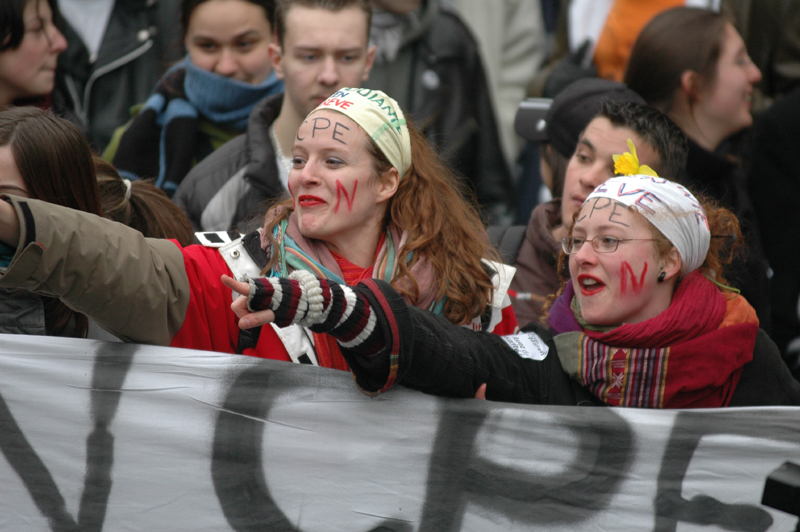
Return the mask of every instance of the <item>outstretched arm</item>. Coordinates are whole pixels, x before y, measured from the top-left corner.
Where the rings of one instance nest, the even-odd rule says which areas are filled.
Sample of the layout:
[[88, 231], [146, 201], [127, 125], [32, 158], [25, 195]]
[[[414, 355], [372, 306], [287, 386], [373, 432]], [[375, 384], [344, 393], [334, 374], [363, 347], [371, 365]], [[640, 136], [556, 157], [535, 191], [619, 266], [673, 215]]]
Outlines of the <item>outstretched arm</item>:
[[60, 298], [67, 306], [92, 318], [105, 328], [124, 340], [144, 343], [168, 345], [182, 324], [191, 296], [182, 253], [176, 244], [167, 240], [147, 239], [138, 231], [92, 214], [37, 200], [11, 196], [0, 199], [0, 240], [16, 251], [8, 267], [0, 270], [0, 287], [26, 290], [41, 295]]
[[[363, 316], [373, 316], [375, 325], [361, 344], [343, 342], [345, 327], [332, 325], [334, 312], [323, 305], [320, 316], [307, 320], [307, 316], [317, 313], [307, 311], [309, 298], [297, 297], [304, 290], [299, 279], [260, 279], [241, 284], [224, 277], [225, 284], [246, 297], [241, 297], [231, 306], [239, 316], [254, 326], [265, 320], [281, 325], [296, 323], [336, 336], [345, 357], [362, 389], [374, 393], [387, 390], [395, 381], [431, 394], [453, 397], [474, 397], [481, 389], [486, 399], [524, 403], [559, 404], [573, 405], [586, 399], [589, 393], [573, 384], [562, 370], [554, 345], [545, 330], [537, 330], [548, 339], [550, 352], [543, 362], [522, 358], [501, 337], [460, 327], [427, 311], [407, 305], [389, 284], [369, 279], [354, 287], [338, 287], [348, 290], [365, 310]], [[280, 298], [274, 300], [266, 285], [272, 286], [273, 294], [280, 291]], [[321, 285], [332, 286], [337, 283], [321, 280]], [[367, 324], [367, 320], [349, 320], [350, 326], [359, 321]], [[347, 338], [352, 338], [356, 330], [350, 329]], [[314, 277], [304, 271], [301, 276]]]
[[19, 242], [20, 232], [20, 228], [16, 213], [12, 205], [7, 201], [3, 199], [0, 202], [0, 241], [12, 247], [16, 247]]

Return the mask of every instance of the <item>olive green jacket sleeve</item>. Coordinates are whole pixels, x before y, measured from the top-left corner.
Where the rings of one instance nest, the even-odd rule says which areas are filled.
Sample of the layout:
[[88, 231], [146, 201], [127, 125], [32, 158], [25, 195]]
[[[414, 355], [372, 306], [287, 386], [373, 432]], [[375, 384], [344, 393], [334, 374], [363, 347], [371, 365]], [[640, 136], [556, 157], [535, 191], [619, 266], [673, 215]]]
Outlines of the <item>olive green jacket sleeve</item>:
[[6, 196], [16, 211], [20, 226], [20, 238], [15, 255], [6, 270], [0, 269], [0, 287], [22, 289], [42, 295], [60, 298], [67, 306], [92, 318], [105, 329], [127, 342], [168, 345], [182, 325], [190, 299], [190, 288], [180, 247], [169, 240], [144, 238], [141, 233], [124, 225], [91, 214], [36, 200]]

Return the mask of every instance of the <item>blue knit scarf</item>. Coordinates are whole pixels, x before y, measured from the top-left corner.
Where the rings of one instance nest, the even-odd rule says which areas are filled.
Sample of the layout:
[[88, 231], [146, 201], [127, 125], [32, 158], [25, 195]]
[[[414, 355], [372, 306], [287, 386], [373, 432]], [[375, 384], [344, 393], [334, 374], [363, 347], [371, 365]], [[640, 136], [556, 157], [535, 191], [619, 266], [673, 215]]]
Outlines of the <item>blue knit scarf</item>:
[[[250, 113], [258, 102], [269, 96], [283, 91], [283, 82], [277, 79], [274, 71], [260, 84], [255, 85], [225, 77], [202, 69], [193, 64], [188, 57], [167, 71], [150, 97], [122, 136], [113, 162], [123, 176], [132, 179], [154, 177], [157, 171], [156, 186], [164, 190], [171, 196], [190, 169], [201, 158], [197, 143], [201, 141], [197, 124], [201, 117], [218, 126], [237, 134], [245, 131]], [[158, 151], [149, 149], [158, 138]]]
[[244, 131], [246, 127], [248, 118], [255, 105], [266, 97], [283, 91], [283, 82], [277, 78], [273, 70], [263, 82], [256, 85], [225, 77], [202, 69], [194, 65], [188, 57], [174, 68], [184, 68], [186, 72], [184, 84], [184, 89], [188, 102], [192, 106], [203, 116], [213, 122], [234, 130]]

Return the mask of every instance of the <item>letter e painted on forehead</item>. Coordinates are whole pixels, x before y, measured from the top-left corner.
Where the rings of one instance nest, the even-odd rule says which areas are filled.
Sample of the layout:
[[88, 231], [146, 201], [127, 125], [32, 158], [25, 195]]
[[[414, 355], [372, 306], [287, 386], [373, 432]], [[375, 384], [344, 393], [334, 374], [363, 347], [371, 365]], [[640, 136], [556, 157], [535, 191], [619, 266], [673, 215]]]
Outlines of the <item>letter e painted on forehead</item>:
[[349, 131], [351, 129], [342, 123], [337, 121], [334, 126], [332, 136], [334, 140], [346, 145], [347, 142], [336, 137], [338, 135], [342, 136], [343, 132], [339, 128]]
[[621, 216], [626, 211], [627, 207], [623, 204], [619, 202], [614, 201], [613, 207], [608, 219], [609, 222], [627, 227], [630, 225], [613, 218]]
[[[316, 130], [324, 130], [330, 128], [331, 124], [330, 120], [324, 117], [313, 117], [312, 136], [314, 139]], [[318, 122], [324, 121], [325, 125], [322, 127], [318, 126]]]

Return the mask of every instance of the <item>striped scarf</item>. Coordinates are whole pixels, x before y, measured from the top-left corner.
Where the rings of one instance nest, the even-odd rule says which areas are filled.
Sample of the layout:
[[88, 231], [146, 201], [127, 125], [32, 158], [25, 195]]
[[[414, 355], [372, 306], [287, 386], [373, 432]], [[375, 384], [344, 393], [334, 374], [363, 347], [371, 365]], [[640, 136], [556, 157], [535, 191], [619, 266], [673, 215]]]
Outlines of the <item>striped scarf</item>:
[[556, 334], [555, 341], [563, 369], [572, 377], [609, 405], [649, 408], [701, 408], [727, 406], [741, 375], [743, 366], [752, 359], [758, 327], [758, 320], [753, 309], [742, 296], [722, 292], [699, 272], [695, 270], [680, 282], [669, 308], [654, 318], [640, 323], [623, 325], [607, 332], [591, 330], [582, 320], [571, 283], [553, 306], [548, 321]]
[[[272, 267], [268, 277], [287, 277], [294, 270], [305, 270], [320, 278], [331, 280], [341, 284], [347, 284], [339, 263], [323, 241], [305, 238], [300, 232], [294, 212], [288, 218], [277, 224], [273, 231], [273, 236], [279, 244], [280, 260]], [[392, 225], [384, 233], [375, 256], [375, 260], [370, 277], [388, 282], [394, 278], [398, 267], [397, 252], [404, 246], [408, 233], [399, 231], [397, 227]], [[432, 267], [426, 257], [421, 257], [410, 269], [417, 283], [419, 296], [416, 302], [412, 302], [407, 296], [403, 296], [407, 303], [422, 308], [426, 308], [439, 315], [443, 315], [444, 300], [436, 300], [436, 289]], [[330, 367], [345, 370], [349, 369], [335, 340], [330, 335], [314, 333], [315, 348], [320, 366]], [[262, 249], [268, 249], [268, 240], [262, 235]], [[411, 261], [410, 254], [405, 260]], [[405, 280], [408, 287], [411, 283]]]
[[[286, 277], [292, 271], [298, 269], [306, 270], [318, 277], [335, 281], [342, 284], [346, 284], [339, 265], [325, 243], [318, 240], [305, 238], [300, 232], [294, 212], [289, 217], [277, 225], [273, 231], [273, 236], [280, 246], [280, 259], [273, 267], [268, 275], [278, 277]], [[400, 232], [396, 226], [392, 225], [385, 232], [383, 243], [378, 249], [370, 278], [391, 282], [398, 270], [398, 251], [406, 244], [407, 232]], [[439, 315], [443, 315], [444, 302], [436, 299], [437, 288], [435, 284], [433, 269], [426, 257], [422, 256], [410, 269], [418, 287], [418, 299], [413, 302], [404, 295], [406, 302], [416, 307], [428, 309]], [[262, 249], [268, 249], [268, 240], [262, 235]], [[399, 288], [410, 289], [410, 283], [405, 279]], [[409, 263], [412, 258], [410, 254], [404, 259]]]

